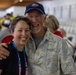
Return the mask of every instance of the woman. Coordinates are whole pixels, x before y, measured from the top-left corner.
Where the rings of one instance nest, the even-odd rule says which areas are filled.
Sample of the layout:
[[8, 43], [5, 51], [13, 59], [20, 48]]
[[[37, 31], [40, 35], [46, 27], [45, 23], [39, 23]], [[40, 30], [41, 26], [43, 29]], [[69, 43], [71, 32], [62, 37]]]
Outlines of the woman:
[[28, 41], [30, 37], [30, 29], [29, 25], [31, 25], [30, 21], [26, 18], [21, 16], [17, 17], [12, 21], [12, 23], [10, 25], [12, 36], [14, 37], [13, 40], [14, 41], [11, 41], [8, 45], [8, 49], [10, 52], [10, 56], [6, 58], [8, 59], [0, 60], [0, 75], [28, 75], [27, 71], [28, 73], [27, 64], [26, 57], [25, 46], [24, 48], [25, 45]]
[[47, 27], [50, 31], [56, 35], [61, 37], [62, 39], [63, 37], [63, 36], [59, 30], [58, 31], [59, 27], [59, 22], [55, 16], [53, 15], [48, 15], [46, 18], [46, 20], [44, 26]]

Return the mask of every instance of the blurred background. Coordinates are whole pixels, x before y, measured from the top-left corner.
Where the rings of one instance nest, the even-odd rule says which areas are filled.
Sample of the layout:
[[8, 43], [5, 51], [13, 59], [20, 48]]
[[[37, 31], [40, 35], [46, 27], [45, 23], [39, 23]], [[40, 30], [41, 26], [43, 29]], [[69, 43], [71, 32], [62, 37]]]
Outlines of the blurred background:
[[1, 19], [6, 16], [7, 13], [9, 13], [13, 15], [13, 16], [17, 16], [22, 15], [23, 17], [26, 7], [26, 5], [33, 2], [38, 2], [42, 4], [43, 4], [46, 14], [50, 15], [54, 15], [59, 21], [60, 25], [60, 28], [66, 29], [65, 30], [67, 33], [67, 37], [70, 38], [70, 39], [75, 46], [76, 42], [76, 0], [0, 0], [0, 19]]

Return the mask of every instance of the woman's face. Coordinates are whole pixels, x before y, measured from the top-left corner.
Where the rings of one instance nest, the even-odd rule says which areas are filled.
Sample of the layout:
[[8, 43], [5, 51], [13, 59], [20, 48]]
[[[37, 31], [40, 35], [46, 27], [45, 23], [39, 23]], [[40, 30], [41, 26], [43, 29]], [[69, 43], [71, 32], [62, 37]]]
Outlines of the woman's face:
[[16, 25], [14, 29], [14, 33], [13, 31], [12, 34], [14, 37], [14, 39], [13, 39], [16, 45], [19, 46], [24, 46], [26, 44], [30, 37], [30, 30], [29, 26], [25, 21], [21, 20], [16, 24]]

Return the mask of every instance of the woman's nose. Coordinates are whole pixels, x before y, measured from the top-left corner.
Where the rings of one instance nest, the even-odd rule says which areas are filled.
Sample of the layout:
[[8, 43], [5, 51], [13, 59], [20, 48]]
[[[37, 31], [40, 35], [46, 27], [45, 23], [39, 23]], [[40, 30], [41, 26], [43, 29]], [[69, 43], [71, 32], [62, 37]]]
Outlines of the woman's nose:
[[25, 37], [26, 33], [25, 30], [24, 32], [23, 30], [22, 35], [24, 35]]

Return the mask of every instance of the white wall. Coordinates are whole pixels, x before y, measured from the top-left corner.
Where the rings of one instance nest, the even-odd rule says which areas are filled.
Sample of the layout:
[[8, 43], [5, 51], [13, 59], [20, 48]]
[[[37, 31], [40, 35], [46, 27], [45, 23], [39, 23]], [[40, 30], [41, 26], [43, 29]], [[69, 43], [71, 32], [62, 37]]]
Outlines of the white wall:
[[14, 7], [11, 7], [6, 10], [4, 11], [7, 13], [15, 12], [14, 11]]
[[22, 16], [24, 15], [26, 7], [25, 6], [19, 7], [15, 6], [14, 9], [14, 15], [17, 16], [19, 15]]
[[12, 7], [11, 7], [5, 10], [5, 13], [9, 13], [13, 12], [13, 15], [16, 16], [23, 16], [26, 8], [25, 6], [19, 7], [21, 6], [14, 6]]
[[3, 18], [6, 14], [3, 10], [0, 10], [0, 19]]
[[[76, 3], [76, 0], [52, 0], [52, 1], [41, 1], [40, 3], [42, 3], [44, 6], [48, 6], [51, 7], [51, 6], [69, 5], [69, 4], [75, 4]], [[50, 5], [50, 6], [49, 5]]]
[[54, 0], [50, 1], [43, 1], [39, 3], [42, 3], [44, 5], [46, 14], [53, 14], [57, 16], [57, 18], [67, 18], [65, 19], [70, 18], [76, 18], [75, 14], [76, 12], [76, 0]]

